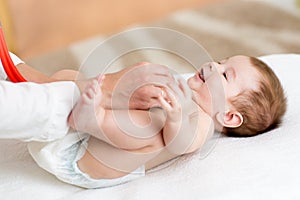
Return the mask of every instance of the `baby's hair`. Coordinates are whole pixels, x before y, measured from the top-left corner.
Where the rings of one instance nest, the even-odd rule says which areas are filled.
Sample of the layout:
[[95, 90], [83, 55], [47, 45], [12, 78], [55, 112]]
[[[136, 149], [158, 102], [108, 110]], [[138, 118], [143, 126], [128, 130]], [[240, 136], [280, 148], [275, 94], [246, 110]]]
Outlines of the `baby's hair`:
[[261, 79], [259, 82], [259, 91], [249, 90], [245, 91], [234, 97], [230, 99], [230, 102], [235, 109], [242, 114], [244, 120], [242, 126], [235, 128], [230, 128], [224, 127], [223, 131], [227, 136], [240, 137], [245, 137], [254, 136], [271, 130], [279, 126], [282, 122], [282, 118], [286, 111], [287, 103], [286, 97], [282, 86], [278, 78], [270, 67], [262, 61], [254, 57], [250, 57], [250, 61], [253, 66], [259, 71], [261, 75]]

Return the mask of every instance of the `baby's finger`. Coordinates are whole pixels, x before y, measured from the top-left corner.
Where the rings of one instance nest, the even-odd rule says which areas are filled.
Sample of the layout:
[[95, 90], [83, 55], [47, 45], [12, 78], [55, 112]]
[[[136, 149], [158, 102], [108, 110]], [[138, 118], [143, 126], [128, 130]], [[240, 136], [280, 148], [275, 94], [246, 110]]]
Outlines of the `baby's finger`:
[[178, 107], [178, 101], [173, 91], [169, 88], [165, 88], [166, 93], [170, 102], [173, 107]]
[[96, 93], [100, 88], [100, 86], [97, 80], [93, 80], [90, 88]]
[[87, 97], [92, 98], [94, 98], [95, 92], [93, 88], [89, 88], [85, 93]]
[[83, 93], [81, 97], [84, 102], [90, 103], [91, 102], [91, 98], [87, 96], [87, 95], [85, 92], [84, 95]]
[[166, 111], [170, 111], [172, 108], [170, 104], [161, 96], [159, 97], [158, 98], [158, 99], [161, 105]]

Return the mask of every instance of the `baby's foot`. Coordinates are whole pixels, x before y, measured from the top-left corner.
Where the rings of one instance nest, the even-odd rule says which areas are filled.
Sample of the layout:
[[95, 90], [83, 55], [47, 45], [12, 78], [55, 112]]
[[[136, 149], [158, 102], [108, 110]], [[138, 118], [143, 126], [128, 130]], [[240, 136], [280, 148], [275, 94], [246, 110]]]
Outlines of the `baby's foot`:
[[102, 124], [105, 112], [104, 108], [101, 105], [101, 100], [102, 96], [101, 87], [102, 81], [104, 78], [104, 76], [100, 76], [92, 80], [85, 89], [80, 98], [74, 107], [68, 119], [69, 125], [74, 129], [78, 131], [93, 134], [99, 131]]

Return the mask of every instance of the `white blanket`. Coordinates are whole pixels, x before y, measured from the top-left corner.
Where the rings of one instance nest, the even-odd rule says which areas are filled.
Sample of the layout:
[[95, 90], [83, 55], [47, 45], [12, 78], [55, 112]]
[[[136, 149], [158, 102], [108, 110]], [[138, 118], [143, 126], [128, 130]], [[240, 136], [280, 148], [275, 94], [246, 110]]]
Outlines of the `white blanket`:
[[25, 144], [17, 141], [7, 140], [0, 141], [0, 199], [28, 199], [32, 200], [37, 199], [49, 200], [60, 199], [86, 199], [105, 199], [114, 200], [127, 199], [134, 200], [147, 199], [151, 200], [156, 199], [223, 199], [250, 199], [300, 199], [300, 193], [298, 189], [300, 184], [300, 137], [299, 133], [300, 125], [300, 92], [299, 88], [300, 82], [300, 55], [272, 55], [261, 58], [271, 65], [281, 80], [288, 96], [288, 110], [281, 127], [268, 133], [250, 138], [242, 138], [216, 137], [202, 150], [192, 155], [182, 157], [176, 160], [166, 167], [162, 167], [133, 182], [110, 188], [93, 190], [86, 190], [60, 182], [55, 177], [39, 168], [29, 155]]

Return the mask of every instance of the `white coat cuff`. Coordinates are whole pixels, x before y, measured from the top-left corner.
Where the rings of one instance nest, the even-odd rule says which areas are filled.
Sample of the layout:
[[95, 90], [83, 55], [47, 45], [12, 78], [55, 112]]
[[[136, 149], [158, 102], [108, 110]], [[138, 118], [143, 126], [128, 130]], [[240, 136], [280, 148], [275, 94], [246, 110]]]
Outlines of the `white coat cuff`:
[[[17, 65], [23, 63], [25, 62], [23, 61], [18, 57], [14, 54], [10, 52], [9, 53], [9, 54], [14, 64], [15, 65]], [[0, 62], [0, 80], [5, 80], [7, 79], [7, 75], [3, 67], [2, 62]]]

